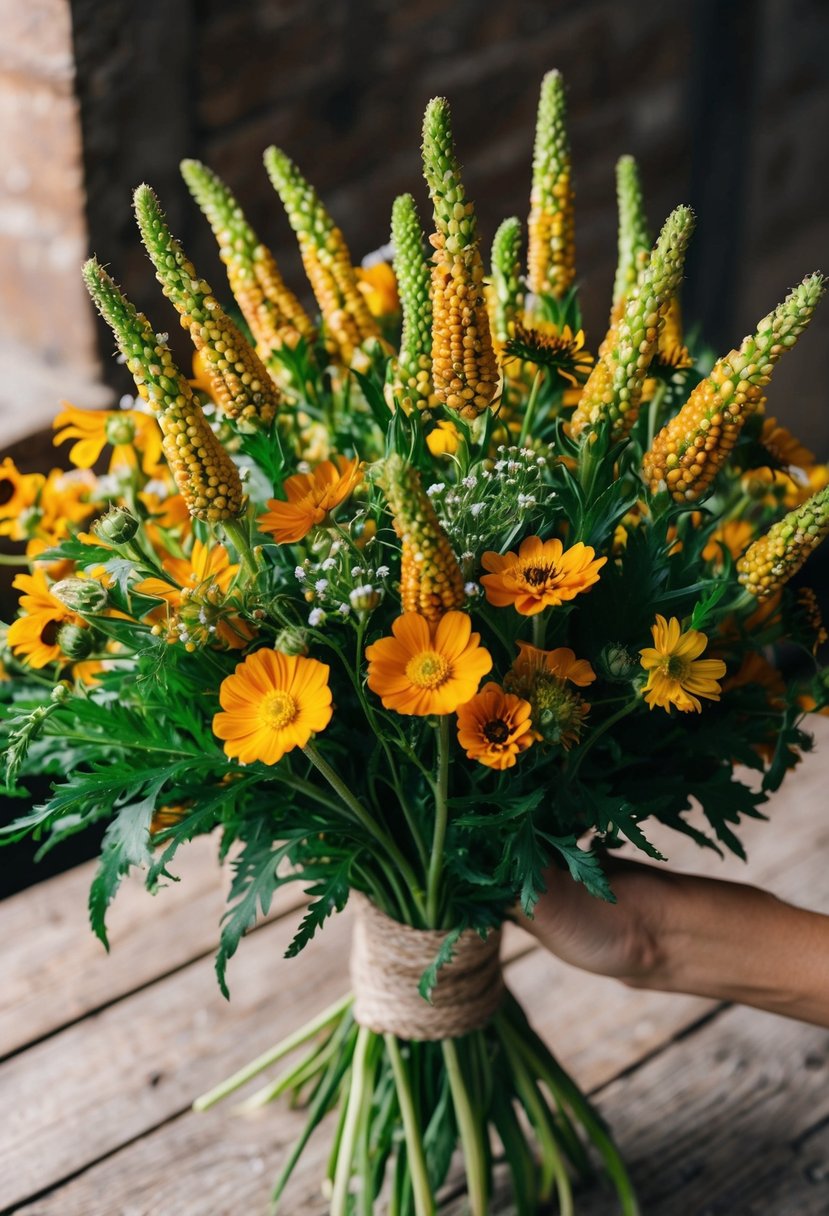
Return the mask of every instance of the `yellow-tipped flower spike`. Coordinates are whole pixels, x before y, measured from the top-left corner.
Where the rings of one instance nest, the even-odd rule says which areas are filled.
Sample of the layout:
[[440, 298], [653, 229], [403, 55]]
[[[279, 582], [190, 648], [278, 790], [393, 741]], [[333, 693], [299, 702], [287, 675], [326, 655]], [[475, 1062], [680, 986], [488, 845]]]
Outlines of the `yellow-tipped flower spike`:
[[638, 415], [643, 385], [651, 362], [656, 352], [661, 328], [664, 324], [663, 312], [677, 291], [682, 276], [685, 254], [694, 226], [694, 216], [689, 208], [680, 205], [669, 216], [645, 268], [627, 299], [610, 348], [596, 364], [587, 382], [571, 422], [572, 432], [577, 436], [587, 427], [595, 428], [608, 419], [612, 424], [613, 439], [619, 439], [628, 434]]
[[820, 274], [813, 274], [798, 285], [774, 311], [761, 320], [754, 334], [745, 338], [741, 346], [716, 363], [708, 378], [697, 385], [680, 411], [657, 435], [643, 460], [643, 476], [653, 495], [668, 490], [677, 502], [694, 501], [706, 493], [733, 449], [745, 420], [758, 409], [776, 361], [794, 344], [809, 322], [824, 290], [824, 280]]
[[384, 468], [384, 488], [396, 531], [402, 542], [402, 556], [400, 595], [402, 612], [418, 612], [430, 621], [436, 621], [446, 612], [461, 607], [465, 600], [464, 582], [460, 567], [428, 496], [423, 489], [419, 472], [395, 453], [386, 460]]
[[402, 329], [399, 354], [396, 362], [393, 392], [406, 412], [427, 409], [432, 402], [434, 392], [431, 373], [432, 309], [430, 294], [430, 271], [424, 247], [424, 238], [413, 197], [408, 193], [395, 198], [392, 210], [391, 236], [394, 249], [394, 269], [398, 284], [402, 314]]
[[652, 242], [645, 213], [641, 183], [637, 163], [631, 155], [624, 155], [617, 161], [616, 174], [618, 217], [618, 256], [613, 295], [613, 310], [611, 316], [611, 325], [616, 324], [621, 317], [625, 301], [637, 284], [638, 277], [648, 264]]
[[432, 275], [433, 334], [432, 345], [432, 372], [435, 391], [439, 399], [466, 419], [473, 420], [490, 406], [498, 390], [499, 374], [484, 296], [484, 272], [478, 242], [474, 205], [466, 197], [452, 141], [449, 104], [444, 98], [432, 98], [426, 109], [423, 128], [423, 166], [434, 209], [435, 233], [430, 239], [434, 249]]
[[561, 75], [556, 69], [546, 74], [542, 82], [538, 110], [534, 149], [531, 207], [529, 219], [528, 284], [533, 294], [547, 294], [561, 298], [573, 283], [575, 276], [574, 227], [574, 195], [572, 185], [570, 152], [566, 126], [566, 111], [564, 87]]
[[811, 553], [829, 533], [829, 486], [817, 493], [772, 526], [768, 532], [750, 545], [737, 563], [738, 580], [759, 600], [765, 599], [781, 588], [802, 566]]
[[97, 261], [91, 258], [83, 268], [85, 282], [96, 307], [111, 328], [141, 397], [149, 403], [156, 413], [163, 438], [164, 453], [191, 516], [207, 522], [235, 519], [243, 512], [244, 497], [238, 469], [212, 430], [185, 377], [176, 366], [168, 346], [156, 336], [145, 315], [139, 313]]
[[142, 238], [164, 292], [179, 313], [182, 327], [187, 329], [197, 351], [202, 352], [206, 371], [211, 383], [215, 400], [229, 417], [250, 422], [269, 423], [275, 416], [281, 401], [280, 393], [259, 357], [219, 304], [206, 281], [198, 277], [195, 268], [171, 233], [157, 197], [148, 185], [140, 185], [134, 195], [135, 212]]
[[380, 331], [360, 288], [345, 239], [312, 187], [285, 153], [274, 146], [265, 151], [264, 161], [269, 177], [282, 202], [291, 226], [297, 238], [305, 270], [319, 306], [325, 330], [326, 345], [329, 352], [349, 367], [356, 350], [368, 339], [381, 340]]
[[220, 256], [227, 269], [230, 287], [257, 343], [257, 353], [267, 362], [273, 351], [286, 346], [293, 348], [301, 337], [312, 342], [315, 334], [313, 324], [298, 300], [285, 284], [272, 253], [258, 238], [229, 188], [206, 166], [195, 160], [184, 160], [181, 164], [182, 175], [192, 195], [209, 222], [218, 242]]
[[524, 294], [521, 278], [521, 224], [517, 217], [512, 217], [504, 220], [496, 231], [491, 250], [491, 317], [494, 336], [499, 345], [506, 343], [512, 335], [512, 328], [523, 314]]

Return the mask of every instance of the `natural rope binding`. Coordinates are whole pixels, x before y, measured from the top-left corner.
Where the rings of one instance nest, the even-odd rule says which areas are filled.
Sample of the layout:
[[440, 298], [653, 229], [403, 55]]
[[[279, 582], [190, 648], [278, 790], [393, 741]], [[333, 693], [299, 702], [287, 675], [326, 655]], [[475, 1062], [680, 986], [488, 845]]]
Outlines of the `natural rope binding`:
[[441, 969], [429, 1003], [420, 994], [417, 987], [424, 972], [434, 961], [446, 935], [444, 931], [418, 930], [390, 919], [364, 897], [355, 893], [351, 898], [357, 912], [351, 952], [351, 976], [354, 995], [354, 1015], [357, 1022], [379, 1034], [390, 1033], [407, 1040], [440, 1040], [459, 1037], [486, 1025], [498, 1009], [505, 994], [499, 956], [501, 930], [491, 931], [484, 941], [475, 931], [465, 931], [456, 943], [453, 960]]

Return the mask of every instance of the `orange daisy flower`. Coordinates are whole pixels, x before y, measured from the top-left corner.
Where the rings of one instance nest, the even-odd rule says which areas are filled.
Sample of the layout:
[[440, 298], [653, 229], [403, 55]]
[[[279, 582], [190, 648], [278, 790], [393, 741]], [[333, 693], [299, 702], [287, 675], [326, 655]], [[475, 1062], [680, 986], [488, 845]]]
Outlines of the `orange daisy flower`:
[[475, 695], [481, 678], [492, 669], [492, 660], [488, 651], [480, 646], [480, 635], [472, 632], [469, 615], [456, 611], [449, 611], [433, 624], [418, 613], [403, 613], [392, 625], [393, 636], [382, 638], [365, 649], [369, 660], [368, 687], [381, 698], [384, 707], [405, 715], [420, 716], [453, 713]]
[[596, 681], [596, 674], [587, 660], [577, 659], [573, 650], [565, 647], [544, 651], [524, 641], [518, 641], [519, 657], [514, 661], [511, 671], [517, 681], [533, 683], [538, 675], [542, 673], [551, 674], [562, 680], [567, 680], [580, 687], [585, 687]]
[[522, 541], [517, 554], [512, 552], [502, 555], [489, 551], [482, 554], [482, 564], [489, 573], [481, 577], [488, 602], [499, 607], [511, 605], [522, 615], [535, 615], [551, 605], [556, 606], [573, 599], [598, 581], [599, 571], [607, 559], [603, 557], [595, 559], [594, 549], [579, 542], [565, 550], [559, 539], [543, 541], [535, 535]]
[[318, 465], [311, 474], [299, 473], [287, 478], [283, 486], [288, 501], [270, 499], [265, 505], [270, 509], [256, 521], [262, 530], [271, 534], [278, 543], [287, 544], [299, 542], [316, 526], [322, 523], [328, 514], [349, 497], [362, 478], [362, 468], [359, 459], [350, 460], [339, 455], [335, 462], [327, 460]]
[[245, 764], [259, 760], [270, 765], [278, 763], [287, 751], [306, 745], [313, 734], [326, 728], [332, 716], [332, 695], [328, 685], [329, 667], [319, 661], [301, 656], [289, 656], [275, 650], [261, 649], [248, 656], [221, 684], [219, 695], [222, 710], [213, 717], [213, 731], [224, 743], [225, 754]]
[[9, 645], [17, 656], [24, 658], [29, 666], [38, 669], [63, 658], [57, 637], [61, 624], [70, 621], [79, 621], [76, 615], [50, 593], [45, 573], [41, 570], [35, 570], [33, 574], [18, 574], [13, 581], [13, 587], [23, 592], [19, 605], [23, 614], [10, 625], [7, 636]]
[[699, 696], [719, 702], [721, 691], [718, 681], [726, 674], [726, 664], [720, 659], [700, 660], [700, 656], [708, 644], [708, 637], [700, 631], [691, 629], [683, 632], [678, 618], [667, 620], [659, 614], [651, 629], [654, 646], [640, 650], [641, 665], [649, 673], [645, 690], [645, 700], [651, 709], [656, 705], [668, 711], [673, 703], [681, 712], [701, 712]]
[[755, 530], [752, 524], [743, 520], [731, 520], [725, 522], [713, 532], [701, 554], [702, 558], [713, 563], [718, 566], [722, 566], [725, 552], [729, 554], [734, 560], [738, 559], [755, 537]]
[[88, 469], [95, 464], [105, 446], [112, 445], [113, 449], [109, 465], [110, 471], [118, 467], [139, 468], [139, 463], [145, 473], [151, 476], [157, 471], [162, 453], [162, 437], [156, 419], [150, 414], [135, 410], [111, 411], [79, 409], [63, 401], [64, 407], [53, 422], [54, 429], [63, 428], [52, 439], [55, 446], [69, 439], [76, 439], [68, 457], [77, 468]]
[[467, 757], [493, 769], [503, 770], [515, 766], [517, 755], [530, 747], [534, 739], [531, 723], [531, 705], [526, 701], [505, 691], [493, 682], [489, 682], [468, 702], [457, 709], [458, 741], [466, 751]]

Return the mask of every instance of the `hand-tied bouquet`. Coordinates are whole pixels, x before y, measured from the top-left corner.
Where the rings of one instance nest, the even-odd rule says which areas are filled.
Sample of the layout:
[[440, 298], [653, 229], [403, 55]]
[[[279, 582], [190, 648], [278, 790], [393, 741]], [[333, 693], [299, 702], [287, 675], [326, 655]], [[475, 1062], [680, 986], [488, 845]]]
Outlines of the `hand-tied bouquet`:
[[[225, 185], [201, 163], [185, 161], [182, 174], [216, 235], [238, 311], [229, 316], [172, 235], [153, 191], [142, 185], [134, 196], [139, 229], [163, 290], [196, 345], [194, 381], [178, 370], [167, 344], [94, 258], [83, 269], [90, 294], [112, 331], [140, 396], [107, 413], [65, 408], [55, 423], [78, 471], [40, 476], [2, 465], [0, 532], [26, 543], [31, 572], [17, 576], [22, 611], [4, 637], [7, 787], [29, 772], [56, 777], [50, 799], [3, 831], [7, 839], [46, 835], [45, 849], [101, 819], [109, 819], [89, 902], [93, 927], [105, 942], [105, 909], [129, 869], [144, 866], [150, 890], [164, 882], [180, 844], [217, 829], [235, 872], [218, 955], [219, 984], [240, 939], [282, 884], [300, 882], [310, 902], [288, 953], [294, 956], [353, 893], [357, 909], [351, 995], [202, 1101], [204, 1106], [301, 1045], [307, 1052], [252, 1101], [290, 1091], [309, 1103], [308, 1129], [280, 1174], [278, 1197], [310, 1134], [329, 1110], [339, 1110], [329, 1171], [332, 1213], [365, 1212], [432, 1214], [459, 1141], [473, 1214], [485, 1213], [499, 1144], [507, 1159], [520, 1215], [556, 1193], [561, 1212], [572, 1212], [571, 1172], [589, 1168], [582, 1132], [601, 1155], [626, 1214], [637, 1204], [609, 1132], [504, 989], [498, 960], [499, 928], [517, 904], [530, 914], [551, 864], [611, 900], [602, 857], [625, 840], [658, 859], [642, 825], [650, 816], [711, 847], [742, 851], [734, 826], [757, 810], [809, 743], [800, 720], [829, 704], [829, 684], [812, 657], [825, 636], [813, 591], [786, 586], [829, 529], [829, 471], [765, 411], [764, 392], [778, 358], [798, 341], [824, 289], [820, 275], [805, 278], [739, 347], [714, 362], [683, 344], [677, 297], [694, 216], [678, 206], [651, 247], [636, 166], [629, 156], [618, 161], [619, 257], [609, 329], [594, 358], [584, 347], [573, 261], [573, 196], [561, 77], [554, 71], [543, 80], [535, 145], [526, 278], [519, 220], [505, 219], [494, 239], [489, 276], [452, 143], [448, 103], [434, 99], [425, 113], [422, 157], [434, 215], [428, 255], [412, 195], [396, 198], [392, 214], [393, 268], [381, 258], [355, 270], [341, 232], [290, 158], [270, 147], [264, 162], [296, 236], [321, 317], [311, 320]], [[800, 647], [811, 667], [790, 677], [774, 661], [780, 641]], [[692, 799], [702, 807], [713, 837], [686, 821]], [[763, 773], [757, 789], [735, 776], [737, 763]], [[108, 474], [88, 471], [109, 446]]]

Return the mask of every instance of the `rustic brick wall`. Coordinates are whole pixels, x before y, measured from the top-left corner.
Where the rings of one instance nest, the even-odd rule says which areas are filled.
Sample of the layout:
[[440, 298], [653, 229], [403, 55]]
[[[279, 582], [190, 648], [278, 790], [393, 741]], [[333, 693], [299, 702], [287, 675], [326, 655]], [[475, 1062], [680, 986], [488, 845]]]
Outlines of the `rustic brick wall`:
[[[130, 189], [144, 178], [154, 185], [201, 270], [222, 290], [224, 281], [211, 236], [177, 176], [181, 156], [199, 155], [229, 181], [296, 287], [304, 285], [292, 236], [261, 165], [262, 150], [271, 142], [285, 147], [317, 185], [359, 257], [386, 239], [391, 202], [400, 190], [413, 189], [427, 210], [419, 163], [420, 119], [427, 98], [443, 92], [452, 100], [457, 140], [486, 243], [505, 214], [526, 215], [535, 106], [540, 78], [549, 66], [561, 67], [568, 82], [578, 205], [577, 238], [586, 316], [594, 337], [605, 321], [615, 253], [614, 160], [628, 150], [641, 160], [654, 229], [675, 203], [688, 200], [701, 211], [686, 286], [689, 310], [715, 345], [730, 345], [806, 271], [826, 262], [827, 227], [818, 174], [826, 175], [828, 11], [822, 0], [701, 0], [688, 6], [643, 4], [638, 0], [510, 0], [406, 0], [188, 0], [33, 0], [25, 11], [59, 13], [42, 45], [62, 46], [60, 92], [72, 120], [42, 186], [56, 215], [65, 215], [65, 231], [104, 259], [160, 329], [177, 329], [137, 242], [130, 212]], [[26, 300], [9, 334], [31, 362], [43, 361], [52, 334], [52, 357], [89, 368], [91, 315], [79, 294], [75, 266], [66, 264], [21, 284]], [[778, 372], [770, 405], [829, 456], [828, 314]], [[102, 327], [95, 327], [107, 380], [120, 392], [129, 387]], [[34, 185], [18, 200], [32, 215], [33, 252], [50, 216], [37, 210]], [[75, 79], [67, 50], [67, 7], [71, 7]], [[2, 278], [0, 309], [8, 311], [7, 275]], [[41, 301], [65, 301], [50, 312]]]

